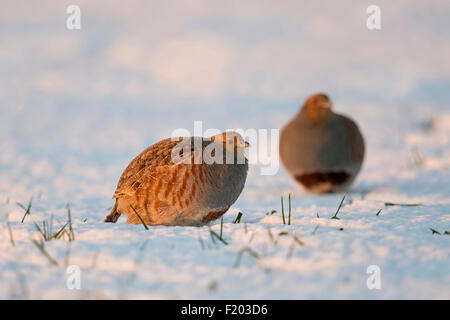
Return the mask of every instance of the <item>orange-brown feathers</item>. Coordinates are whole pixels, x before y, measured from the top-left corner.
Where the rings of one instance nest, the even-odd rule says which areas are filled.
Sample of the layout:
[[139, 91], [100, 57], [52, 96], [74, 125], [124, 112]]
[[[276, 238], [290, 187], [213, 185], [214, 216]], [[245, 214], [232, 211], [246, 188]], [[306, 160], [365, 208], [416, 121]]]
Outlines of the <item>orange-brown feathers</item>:
[[319, 124], [324, 122], [331, 116], [332, 112], [331, 108], [332, 104], [327, 95], [322, 93], [320, 93], [311, 96], [306, 100], [302, 108], [302, 112], [305, 112], [308, 118], [314, 122], [315, 124]]

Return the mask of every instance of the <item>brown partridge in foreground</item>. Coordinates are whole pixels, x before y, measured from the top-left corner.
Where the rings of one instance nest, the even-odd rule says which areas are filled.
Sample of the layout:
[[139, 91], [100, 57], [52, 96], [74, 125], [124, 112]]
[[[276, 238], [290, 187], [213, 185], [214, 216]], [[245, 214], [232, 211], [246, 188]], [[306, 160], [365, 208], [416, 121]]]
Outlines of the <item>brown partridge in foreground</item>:
[[248, 168], [248, 163], [243, 150], [249, 145], [237, 132], [226, 132], [210, 138], [194, 137], [171, 139], [165, 139], [147, 148], [130, 163], [121, 176], [116, 191], [113, 196], [116, 202], [110, 214], [105, 218], [105, 222], [116, 222], [121, 214], [127, 215], [127, 223], [140, 224], [142, 220], [149, 225], [188, 226], [201, 226], [223, 215], [238, 198], [245, 184]]
[[283, 163], [290, 174], [310, 192], [319, 193], [336, 192], [348, 187], [356, 177], [360, 170], [363, 162], [365, 150], [364, 140], [358, 126], [349, 117], [332, 112], [332, 104], [327, 95], [323, 94], [317, 94], [308, 98], [298, 114], [283, 128], [280, 139], [280, 155]]

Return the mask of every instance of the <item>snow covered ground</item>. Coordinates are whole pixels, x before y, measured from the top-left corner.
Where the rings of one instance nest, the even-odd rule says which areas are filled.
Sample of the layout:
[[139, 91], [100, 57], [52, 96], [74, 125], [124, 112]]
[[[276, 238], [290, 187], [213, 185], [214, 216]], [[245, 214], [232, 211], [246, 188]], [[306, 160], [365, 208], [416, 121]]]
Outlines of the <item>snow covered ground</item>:
[[[74, 299], [143, 298], [293, 299], [306, 298], [397, 298], [450, 299], [450, 235], [450, 189], [450, 58], [449, 1], [437, 1], [432, 5], [418, 1], [378, 1], [382, 11], [382, 30], [370, 31], [365, 27], [365, 4], [326, 1], [314, 5], [295, 1], [264, 3], [248, 1], [227, 6], [216, 2], [195, 1], [181, 8], [179, 3], [130, 1], [125, 8], [120, 2], [78, 1], [82, 11], [82, 30], [66, 30], [66, 5], [58, 1], [44, 1], [37, 6], [21, 0], [1, 4], [0, 22], [0, 298]], [[223, 218], [223, 243], [210, 233], [220, 234], [221, 220], [214, 221], [209, 227], [152, 227], [146, 231], [142, 225], [127, 225], [123, 216], [116, 225], [102, 222], [113, 202], [111, 198], [120, 174], [131, 159], [147, 146], [169, 135], [178, 127], [193, 131], [194, 120], [202, 120], [204, 128], [280, 129], [297, 111], [305, 96], [318, 91], [326, 91], [334, 102], [336, 110], [354, 117], [366, 137], [367, 153], [363, 170], [345, 199], [336, 219], [332, 219], [344, 194], [320, 196], [305, 194], [281, 167], [275, 176], [261, 176], [259, 164], [251, 166], [243, 194]], [[69, 202], [75, 239], [69, 242], [67, 234], [44, 243], [45, 254], [31, 241], [41, 237], [35, 226], [53, 218], [54, 232], [66, 223]], [[68, 266], [79, 266], [81, 290], [67, 288]], [[381, 289], [367, 288], [368, 266], [379, 266]], [[289, 192], [292, 197], [291, 226], [282, 222], [280, 196], [284, 197], [286, 223]], [[24, 209], [33, 198], [31, 208], [23, 223]], [[232, 223], [240, 211], [243, 215], [240, 224]]]

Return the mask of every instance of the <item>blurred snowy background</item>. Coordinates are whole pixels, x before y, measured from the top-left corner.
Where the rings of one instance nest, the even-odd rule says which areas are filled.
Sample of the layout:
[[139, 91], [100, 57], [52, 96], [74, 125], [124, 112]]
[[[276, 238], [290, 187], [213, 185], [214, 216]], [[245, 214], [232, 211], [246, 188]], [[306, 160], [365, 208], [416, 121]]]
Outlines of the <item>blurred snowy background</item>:
[[[449, 253], [450, 238], [443, 233], [450, 228], [450, 1], [314, 1], [47, 1], [0, 0], [0, 285], [0, 297], [71, 298], [161, 297], [184, 298], [450, 298]], [[329, 94], [339, 112], [351, 115], [359, 124], [368, 142], [365, 166], [354, 187], [353, 202], [344, 203], [341, 221], [330, 220], [343, 195], [318, 196], [304, 195], [282, 168], [276, 176], [261, 176], [256, 165], [251, 168], [244, 193], [225, 218], [225, 235], [230, 245], [203, 251], [198, 238], [210, 239], [208, 229], [155, 227], [147, 235], [141, 226], [106, 225], [102, 223], [121, 172], [135, 155], [151, 144], [170, 135], [177, 128], [193, 129], [194, 120], [202, 120], [205, 128], [280, 128], [295, 114], [306, 96], [319, 90]], [[84, 269], [82, 293], [66, 289], [64, 264], [53, 268], [29, 239], [38, 237], [32, 221], [40, 222], [52, 213], [64, 220], [66, 203], [71, 203], [77, 237], [71, 249], [72, 260]], [[115, 280], [133, 271], [138, 248], [148, 238], [147, 255], [140, 260], [138, 278], [123, 297]], [[296, 232], [305, 244], [289, 260], [285, 256], [291, 244], [287, 239], [275, 244], [267, 240], [267, 227], [275, 234], [285, 231]], [[293, 194], [293, 226], [282, 226], [279, 214], [266, 217], [266, 212], [280, 209], [280, 195]], [[233, 268], [236, 256], [253, 231], [257, 232], [252, 243], [259, 254], [258, 263], [246, 257], [241, 268]], [[366, 289], [366, 266], [378, 263], [386, 279], [381, 290]], [[381, 7], [382, 30], [371, 31], [366, 28], [366, 7], [372, 3]], [[81, 7], [81, 30], [66, 29], [66, 8], [73, 3]], [[67, 246], [55, 240], [47, 244], [51, 256], [62, 261]], [[23, 211], [15, 202], [26, 205], [33, 196], [31, 215], [21, 224]], [[421, 207], [384, 207], [384, 202], [421, 203]], [[238, 211], [244, 212], [243, 224], [238, 226], [231, 223]], [[16, 244], [12, 247], [6, 219], [8, 213]], [[383, 209], [377, 221], [374, 214]], [[311, 234], [317, 223], [322, 226]]]

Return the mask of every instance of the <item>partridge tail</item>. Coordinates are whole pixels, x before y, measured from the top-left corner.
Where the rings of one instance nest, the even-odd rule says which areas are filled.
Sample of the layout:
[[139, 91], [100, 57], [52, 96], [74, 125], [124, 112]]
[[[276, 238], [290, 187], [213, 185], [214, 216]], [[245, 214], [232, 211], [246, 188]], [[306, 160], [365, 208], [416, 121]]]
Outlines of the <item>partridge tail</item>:
[[118, 218], [119, 218], [120, 214], [117, 210], [118, 205], [117, 200], [116, 200], [115, 204], [110, 213], [110, 214], [105, 217], [104, 222], [110, 222], [114, 223], [117, 222]]

